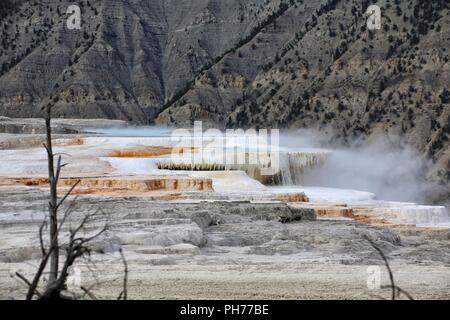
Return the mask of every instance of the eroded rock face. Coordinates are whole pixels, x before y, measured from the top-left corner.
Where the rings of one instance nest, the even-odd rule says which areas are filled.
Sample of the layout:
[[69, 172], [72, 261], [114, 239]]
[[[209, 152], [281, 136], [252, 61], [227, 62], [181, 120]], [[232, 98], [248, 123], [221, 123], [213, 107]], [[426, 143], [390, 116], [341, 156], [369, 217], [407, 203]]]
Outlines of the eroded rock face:
[[[119, 279], [123, 269], [118, 250], [125, 252], [130, 270], [130, 291], [138, 297], [159, 295], [153, 284], [147, 282], [150, 275], [159, 283], [173, 276], [178, 284], [182, 282], [203, 283], [206, 297], [216, 297], [217, 281], [236, 282], [242, 286], [243, 281], [256, 281], [255, 277], [265, 279], [264, 285], [284, 290], [285, 295], [294, 295], [299, 287], [284, 287], [282, 281], [296, 281], [301, 274], [307, 273], [308, 279], [301, 289], [310, 288], [318, 298], [332, 295], [329, 285], [324, 292], [316, 291], [317, 285], [332, 278], [341, 279], [351, 265], [351, 277], [336, 290], [349, 287], [360, 293], [366, 282], [368, 265], [383, 265], [383, 261], [365, 239], [370, 238], [383, 250], [397, 270], [412, 270], [411, 264], [425, 268], [428, 279], [437, 283], [440, 291], [432, 295], [423, 292], [423, 286], [416, 287], [411, 280], [423, 271], [414, 269], [412, 275], [401, 277], [401, 285], [422, 296], [441, 297], [449, 292], [442, 282], [450, 267], [449, 230], [428, 230], [403, 226], [392, 229], [345, 220], [312, 220], [315, 212], [311, 209], [294, 210], [284, 203], [257, 203], [233, 201], [183, 202], [171, 201], [165, 202], [136, 197], [121, 198], [97, 197], [80, 197], [76, 202], [69, 224], [77, 224], [87, 213], [101, 207], [103, 214], [89, 223], [85, 232], [92, 233], [108, 224], [108, 230], [91, 244], [93, 251], [91, 259], [96, 263], [99, 278], [104, 280]], [[37, 232], [44, 216], [47, 199], [47, 193], [35, 188], [0, 188], [0, 297], [10, 297], [23, 298], [22, 287], [11, 279], [10, 272], [19, 270], [29, 277], [34, 270], [33, 266], [40, 257]], [[87, 271], [83, 276], [83, 284], [91, 282]], [[361, 272], [362, 277], [352, 288], [353, 282]], [[271, 295], [258, 291], [253, 291], [265, 297]], [[190, 290], [185, 297], [196, 294]], [[152, 288], [151, 293], [145, 291], [148, 286]], [[298, 218], [310, 216], [308, 220]], [[103, 293], [107, 297], [112, 293]]]
[[[4, 118], [0, 120], [0, 133], [15, 134], [45, 134], [45, 122], [41, 119], [35, 119], [27, 121], [25, 120]], [[61, 126], [53, 126], [53, 132], [57, 134], [75, 134], [80, 132], [76, 130]]]
[[31, 260], [38, 259], [42, 256], [41, 251], [39, 247], [20, 247], [16, 248], [12, 248], [4, 250], [0, 253], [0, 262], [7, 263], [18, 263]]
[[57, 89], [58, 103], [54, 110], [55, 115], [88, 118], [112, 118], [144, 123], [154, 118], [163, 108], [164, 103], [185, 87], [187, 82], [191, 81], [199, 71], [225, 52], [235, 47], [242, 38], [248, 36], [254, 28], [278, 8], [279, 0], [240, 0], [226, 1], [216, 0], [204, 1], [156, 0], [139, 2], [131, 1], [115, 1], [111, 2], [91, 1], [81, 7], [83, 24], [80, 31], [67, 29], [66, 22], [69, 16], [66, 12], [68, 6], [75, 4], [68, 0], [47, 0], [42, 4], [29, 1], [14, 2], [13, 9], [5, 12], [6, 18], [1, 20], [0, 28], [4, 41], [0, 53], [0, 114], [19, 117], [39, 115], [41, 98], [47, 97]]
[[207, 242], [207, 240], [203, 233], [202, 229], [195, 223], [193, 224], [185, 224], [165, 226], [163, 225], [159, 226], [149, 227], [141, 231], [129, 233], [119, 233], [119, 236], [123, 245], [154, 246], [161, 246], [165, 247], [179, 244], [188, 243], [198, 247], [203, 247]]
[[201, 211], [199, 212], [195, 212], [192, 217], [192, 221], [196, 223], [201, 229], [205, 229], [210, 226], [215, 222], [212, 221], [214, 221], [210, 214], [206, 211]]
[[[370, 245], [364, 239], [368, 238], [377, 243], [389, 252], [399, 250], [411, 241], [421, 236], [420, 232], [413, 228], [401, 227], [402, 237], [408, 238], [406, 242], [396, 233], [387, 228], [367, 225], [347, 220], [315, 220], [314, 209], [294, 208], [282, 203], [261, 203], [222, 201], [215, 201], [191, 203], [187, 202], [164, 202], [135, 197], [131, 198], [82, 197], [77, 200], [72, 217], [74, 223], [83, 217], [84, 213], [100, 207], [106, 216], [96, 220], [88, 227], [91, 231], [100, 226], [106, 221], [109, 225], [108, 232], [92, 244], [95, 252], [114, 252], [123, 247], [137, 249], [146, 254], [173, 254], [184, 252], [199, 251], [194, 248], [237, 247], [246, 248], [249, 254], [261, 254], [266, 255], [281, 254], [286, 255], [313, 252], [322, 256], [345, 254], [355, 257], [356, 261], [377, 257], [369, 252]], [[37, 236], [36, 229], [40, 224], [44, 213], [41, 209], [46, 203], [46, 193], [34, 188], [16, 188], [10, 189], [0, 188], [0, 222], [3, 230], [0, 251], [3, 262], [10, 262], [34, 259], [39, 251], [35, 241]], [[423, 233], [429, 241], [448, 241], [448, 230], [436, 231], [432, 238], [433, 230]], [[450, 263], [445, 254], [441, 256], [444, 263]]]
[[281, 195], [274, 198], [277, 200], [279, 200], [285, 202], [309, 202], [309, 198], [303, 193], [296, 193], [298, 194]]
[[[114, 177], [110, 178], [106, 177], [90, 178], [63, 178], [59, 180], [58, 186], [62, 188], [69, 188], [78, 183], [75, 193], [86, 194], [119, 193], [147, 193], [155, 191], [213, 191], [212, 179], [200, 179], [180, 176], [180, 177], [149, 176], [147, 177]], [[48, 178], [6, 178], [1, 180], [0, 183], [4, 185], [18, 185], [48, 187]]]
[[[118, 120], [96, 119], [95, 120], [89, 119], [52, 119], [51, 125], [53, 134], [78, 134], [83, 132], [88, 128], [103, 128], [108, 127], [123, 128], [127, 126], [127, 122]], [[14, 134], [18, 134], [41, 135], [46, 133], [45, 120], [41, 118], [16, 118], [0, 117], [0, 133]]]

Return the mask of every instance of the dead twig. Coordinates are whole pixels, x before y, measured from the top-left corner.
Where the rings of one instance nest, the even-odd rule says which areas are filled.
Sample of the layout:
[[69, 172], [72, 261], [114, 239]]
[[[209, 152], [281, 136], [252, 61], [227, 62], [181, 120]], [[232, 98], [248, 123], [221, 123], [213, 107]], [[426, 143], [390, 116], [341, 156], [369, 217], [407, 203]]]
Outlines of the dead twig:
[[60, 209], [59, 208], [64, 202], [67, 198], [73, 191], [76, 187], [81, 181], [82, 180], [77, 180], [76, 182], [69, 190], [64, 196], [58, 203], [56, 206], [56, 209]]
[[[33, 285], [34, 284], [30, 283], [28, 279], [26, 279], [26, 277], [22, 275], [18, 272], [16, 272], [15, 275], [25, 283], [28, 287], [30, 290]], [[39, 297], [43, 296], [41, 294], [38, 290], [34, 288], [33, 291], [38, 297]]]
[[371, 245], [379, 254], [383, 260], [386, 268], [388, 272], [390, 281], [390, 285], [381, 286], [382, 289], [390, 289], [391, 291], [391, 300], [395, 300], [400, 297], [400, 294], [404, 294], [409, 300], [414, 300], [412, 296], [407, 292], [396, 285], [394, 280], [394, 276], [392, 270], [390, 266], [387, 258], [384, 253], [371, 239], [367, 238], [366, 239]]
[[81, 285], [80, 289], [93, 300], [97, 300], [96, 296], [88, 289], [82, 286]]
[[43, 258], [46, 254], [46, 250], [44, 245], [43, 234], [43, 229], [45, 228], [47, 224], [46, 220], [44, 220], [39, 229], [39, 237], [40, 245], [42, 256]]
[[123, 286], [123, 290], [120, 294], [117, 300], [127, 300], [127, 295], [128, 277], [128, 265], [124, 255], [123, 252], [122, 247], [119, 251], [124, 265], [124, 273]]

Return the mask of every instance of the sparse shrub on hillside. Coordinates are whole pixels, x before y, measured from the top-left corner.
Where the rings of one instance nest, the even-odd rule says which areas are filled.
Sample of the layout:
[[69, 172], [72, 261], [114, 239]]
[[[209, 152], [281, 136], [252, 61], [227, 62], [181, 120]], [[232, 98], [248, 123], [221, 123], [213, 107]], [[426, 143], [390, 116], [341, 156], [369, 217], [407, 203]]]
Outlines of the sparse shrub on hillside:
[[450, 102], [450, 91], [446, 88], [444, 88], [442, 92], [439, 96], [439, 99], [440, 97], [442, 103], [445, 104], [449, 104]]

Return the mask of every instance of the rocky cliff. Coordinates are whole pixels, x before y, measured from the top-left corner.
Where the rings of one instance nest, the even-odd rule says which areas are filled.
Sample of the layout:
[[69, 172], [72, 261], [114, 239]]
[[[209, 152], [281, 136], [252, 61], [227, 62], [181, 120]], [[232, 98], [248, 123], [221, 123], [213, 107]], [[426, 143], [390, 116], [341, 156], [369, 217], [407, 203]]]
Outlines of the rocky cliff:
[[[0, 52], [0, 114], [6, 116], [36, 116], [40, 114], [39, 104], [44, 97], [54, 95], [58, 101], [54, 111], [56, 116], [92, 118], [102, 117], [123, 119], [141, 123], [145, 123], [155, 118], [168, 100], [183, 90], [206, 65], [214, 64], [216, 58], [236, 45], [278, 8], [279, 0], [268, 1], [256, 0], [210, 1], [206, 0], [92, 1], [47, 0], [41, 1], [24, 1], [16, 2], [6, 1], [2, 8], [0, 28], [1, 39]], [[67, 28], [67, 21], [71, 15], [66, 13], [71, 4], [78, 4], [81, 9], [81, 30]]]

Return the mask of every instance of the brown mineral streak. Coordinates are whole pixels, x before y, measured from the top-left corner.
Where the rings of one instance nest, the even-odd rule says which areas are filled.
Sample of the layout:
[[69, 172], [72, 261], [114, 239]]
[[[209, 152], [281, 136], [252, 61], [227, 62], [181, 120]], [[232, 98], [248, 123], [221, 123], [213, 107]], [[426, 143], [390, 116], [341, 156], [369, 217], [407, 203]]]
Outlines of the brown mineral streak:
[[[62, 178], [59, 183], [59, 187], [64, 188], [70, 188], [77, 180], [81, 180], [75, 191], [84, 194], [91, 192], [95, 193], [100, 192], [132, 192], [143, 193], [157, 191], [214, 191], [211, 179], [202, 179], [186, 177], [160, 177], [151, 176], [142, 178], [130, 177], [100, 177], [78, 178]], [[48, 179], [44, 178], [4, 178], [0, 180], [0, 185], [19, 185], [41, 187], [46, 187], [48, 183]]]
[[187, 153], [192, 151], [192, 149], [186, 148], [182, 148], [160, 147], [147, 147], [149, 148], [141, 149], [119, 150], [114, 150], [108, 153], [108, 157], [125, 158], [145, 158], [158, 157], [168, 155], [175, 153], [180, 154]]

